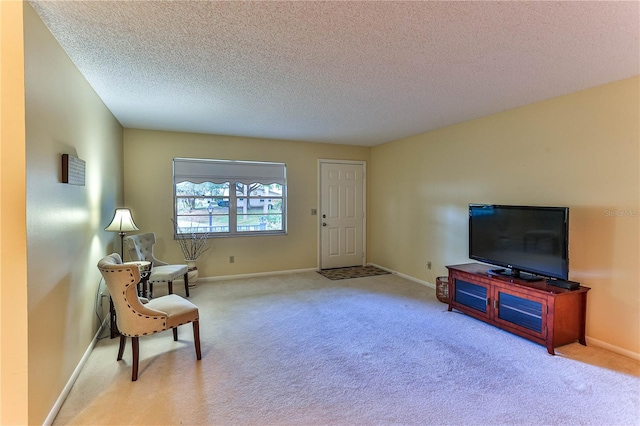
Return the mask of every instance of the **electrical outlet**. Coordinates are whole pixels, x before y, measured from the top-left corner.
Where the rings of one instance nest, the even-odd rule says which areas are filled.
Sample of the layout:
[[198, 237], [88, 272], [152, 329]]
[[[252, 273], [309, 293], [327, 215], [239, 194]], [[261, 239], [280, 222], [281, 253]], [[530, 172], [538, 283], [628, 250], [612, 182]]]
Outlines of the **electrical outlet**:
[[229, 263], [233, 263], [231, 264], [235, 263], [235, 256], [230, 256], [229, 259]]
[[430, 270], [432, 269], [432, 263], [433, 262], [429, 261], [427, 263], [427, 269]]

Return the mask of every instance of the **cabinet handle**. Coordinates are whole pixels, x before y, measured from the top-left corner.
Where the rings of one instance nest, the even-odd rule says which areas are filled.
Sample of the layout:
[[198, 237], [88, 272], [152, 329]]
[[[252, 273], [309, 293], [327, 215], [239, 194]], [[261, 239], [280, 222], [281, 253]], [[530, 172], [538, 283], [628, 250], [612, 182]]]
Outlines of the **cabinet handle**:
[[493, 307], [494, 305], [494, 309], [498, 309], [498, 300], [496, 300], [498, 299], [494, 300]]

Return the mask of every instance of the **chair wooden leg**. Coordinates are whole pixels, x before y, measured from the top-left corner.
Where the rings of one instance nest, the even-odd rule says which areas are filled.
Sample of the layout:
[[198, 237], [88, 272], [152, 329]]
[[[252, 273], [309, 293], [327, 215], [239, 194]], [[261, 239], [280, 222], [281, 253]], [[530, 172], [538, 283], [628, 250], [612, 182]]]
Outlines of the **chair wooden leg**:
[[177, 327], [175, 327], [171, 330], [173, 330], [173, 335], [174, 341], [177, 341], [178, 339], [178, 331]]
[[123, 359], [122, 358], [125, 348], [126, 344], [126, 338], [124, 335], [120, 335], [119, 349], [118, 354], [117, 360], [119, 361]]
[[117, 324], [115, 308], [111, 296], [109, 297], [110, 309], [110, 338], [112, 339], [116, 337], [119, 333], [118, 329], [117, 328]]
[[173, 294], [173, 283], [172, 281], [168, 281], [168, 294]]
[[199, 360], [201, 360], [201, 348], [200, 344], [199, 327], [199, 321], [197, 321], [199, 320], [193, 321], [193, 326], [194, 342], [197, 358]]
[[189, 297], [189, 287], [188, 276], [188, 272], [184, 274], [184, 281], [186, 297]]
[[132, 381], [136, 381], [137, 379], [138, 374], [139, 352], [139, 338], [137, 337], [132, 337], [132, 352], [133, 356], [132, 369]]

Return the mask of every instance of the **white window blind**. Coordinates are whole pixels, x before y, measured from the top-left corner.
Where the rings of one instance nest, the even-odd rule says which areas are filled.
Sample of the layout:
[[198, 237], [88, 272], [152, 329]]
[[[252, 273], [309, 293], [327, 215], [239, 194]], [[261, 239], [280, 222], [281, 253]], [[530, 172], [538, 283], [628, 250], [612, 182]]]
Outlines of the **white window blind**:
[[284, 163], [259, 162], [224, 160], [216, 160], [185, 158], [177, 158], [173, 160], [173, 165], [174, 185], [183, 182], [201, 183], [205, 182], [220, 183], [229, 181], [242, 183], [247, 185], [257, 182], [268, 184], [276, 183], [284, 186], [286, 182], [286, 167]]

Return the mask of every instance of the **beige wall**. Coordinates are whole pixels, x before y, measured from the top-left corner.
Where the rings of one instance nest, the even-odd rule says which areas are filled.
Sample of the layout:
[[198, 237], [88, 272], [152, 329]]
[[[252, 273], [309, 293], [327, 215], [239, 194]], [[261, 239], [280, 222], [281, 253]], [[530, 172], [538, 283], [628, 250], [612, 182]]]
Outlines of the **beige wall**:
[[[117, 235], [103, 231], [123, 197], [122, 128], [62, 49], [29, 4], [25, 2], [24, 13], [25, 47], [27, 206], [28, 284], [29, 424], [42, 424], [98, 330], [98, 323], [94, 310], [94, 302], [101, 277], [95, 264], [110, 250]], [[86, 161], [85, 187], [61, 183], [61, 154], [70, 154]]]
[[27, 322], [27, 245], [25, 191], [25, 131], [24, 86], [23, 13], [21, 1], [0, 1], [0, 103], [0, 243], [0, 425], [26, 424], [28, 419]]
[[[592, 288], [588, 298], [587, 335], [593, 342], [616, 349], [636, 357], [640, 356], [640, 277], [639, 268], [640, 150], [640, 79], [638, 77], [568, 95], [374, 147], [370, 166], [370, 261], [433, 284], [436, 276], [446, 275], [445, 265], [468, 262], [467, 203], [494, 203], [569, 206], [570, 210], [570, 278]], [[433, 261], [434, 269], [430, 272], [424, 267], [427, 261]]]
[[[285, 162], [287, 166], [288, 192], [288, 234], [284, 236], [221, 238], [211, 239], [210, 248], [198, 262], [199, 276], [210, 277], [309, 268], [317, 267], [317, 216], [311, 216], [311, 208], [317, 208], [318, 159], [369, 160], [370, 148], [349, 146], [180, 133], [125, 129], [124, 143], [125, 157], [125, 200], [141, 232], [155, 232], [158, 240], [155, 253], [158, 258], [166, 261], [184, 263], [178, 244], [173, 239], [171, 218], [173, 214], [172, 159], [176, 157], [186, 157]], [[229, 256], [235, 256], [235, 264], [229, 264]]]

